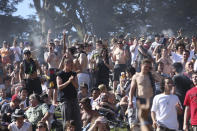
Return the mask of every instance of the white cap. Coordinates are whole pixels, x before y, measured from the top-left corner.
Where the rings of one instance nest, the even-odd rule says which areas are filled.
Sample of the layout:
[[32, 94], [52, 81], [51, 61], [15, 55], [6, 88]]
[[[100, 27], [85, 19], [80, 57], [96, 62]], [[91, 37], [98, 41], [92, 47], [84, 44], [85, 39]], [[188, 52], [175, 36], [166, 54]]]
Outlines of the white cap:
[[60, 42], [60, 40], [56, 38], [55, 40], [54, 38], [54, 42]]

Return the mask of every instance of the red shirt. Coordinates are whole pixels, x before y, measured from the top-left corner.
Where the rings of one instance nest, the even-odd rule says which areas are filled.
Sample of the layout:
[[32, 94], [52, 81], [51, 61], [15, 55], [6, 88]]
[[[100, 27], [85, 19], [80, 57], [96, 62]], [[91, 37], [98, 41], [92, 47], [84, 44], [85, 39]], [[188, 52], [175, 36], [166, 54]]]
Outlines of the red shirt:
[[197, 125], [197, 87], [193, 87], [193, 88], [187, 91], [184, 102], [184, 106], [189, 106], [190, 107], [191, 115], [191, 125]]

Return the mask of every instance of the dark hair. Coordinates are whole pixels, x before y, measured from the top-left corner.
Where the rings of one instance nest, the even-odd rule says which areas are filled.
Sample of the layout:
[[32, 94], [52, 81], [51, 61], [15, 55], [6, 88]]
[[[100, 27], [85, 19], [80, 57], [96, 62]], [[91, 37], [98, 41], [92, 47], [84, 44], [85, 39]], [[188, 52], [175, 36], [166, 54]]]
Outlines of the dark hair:
[[159, 34], [155, 34], [155, 37], [160, 37], [160, 35]]
[[48, 98], [48, 94], [42, 94], [41, 97], [42, 102], [45, 98]]
[[152, 64], [152, 62], [148, 59], [147, 58], [142, 60], [142, 65], [145, 64]]
[[91, 88], [91, 93], [94, 91], [100, 91], [100, 89], [96, 87], [92, 89]]
[[88, 109], [92, 109], [91, 102], [91, 100], [87, 97], [82, 99], [81, 99], [80, 103], [85, 104], [85, 105]]
[[70, 121], [66, 121], [66, 124], [65, 129], [67, 129], [72, 126], [76, 127], [76, 125], [74, 120], [68, 120]]
[[97, 40], [99, 41], [95, 42], [102, 45], [103, 44], [102, 40]]
[[186, 49], [183, 51], [187, 53], [190, 54], [190, 51]]
[[48, 131], [47, 124], [45, 122], [39, 121], [36, 126], [37, 126], [38, 129], [39, 125], [43, 126], [46, 130], [47, 131]]
[[20, 90], [20, 94], [23, 90], [26, 90], [28, 93], [28, 89], [26, 87], [22, 87]]
[[109, 58], [108, 53], [108, 49], [104, 48], [103, 48], [100, 54], [100, 57], [102, 57], [103, 52], [106, 51], [106, 56], [105, 54], [104, 58], [106, 61], [108, 65], [109, 63]]
[[8, 81], [6, 80], [11, 80], [11, 77], [10, 76], [6, 76], [3, 80], [3, 82]]
[[12, 72], [14, 70], [14, 66], [10, 64], [9, 63], [6, 67], [6, 70], [11, 69]]
[[183, 67], [182, 63], [178, 62], [174, 63], [172, 66], [176, 69], [174, 70], [178, 73], [181, 73], [183, 71]]
[[54, 48], [55, 46], [54, 42], [50, 42], [49, 45], [53, 46]]
[[124, 39], [124, 35], [122, 33], [119, 37], [119, 39]]
[[83, 81], [80, 85], [80, 88], [86, 88], [88, 91], [88, 85], [84, 82]]
[[131, 66], [129, 66], [126, 68], [126, 72], [131, 73], [131, 75], [134, 75], [136, 72], [135, 68]]
[[179, 47], [182, 46], [185, 50], [185, 45], [183, 43], [179, 43], [176, 45], [176, 49], [177, 51]]
[[163, 78], [160, 84], [160, 88], [163, 93], [165, 89], [165, 81], [168, 80], [172, 81], [173, 82], [171, 77], [167, 77]]

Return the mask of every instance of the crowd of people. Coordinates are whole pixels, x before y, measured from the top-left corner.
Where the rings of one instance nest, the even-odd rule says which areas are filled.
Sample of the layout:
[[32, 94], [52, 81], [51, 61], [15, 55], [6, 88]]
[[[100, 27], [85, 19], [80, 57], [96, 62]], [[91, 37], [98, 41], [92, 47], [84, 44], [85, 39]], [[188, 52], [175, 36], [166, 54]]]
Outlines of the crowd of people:
[[[197, 62], [196, 58], [197, 48], [197, 36], [185, 37], [180, 29], [176, 37], [172, 37], [162, 34], [156, 34], [152, 40], [145, 36], [138, 37], [140, 38], [121, 35], [107, 39], [99, 39], [95, 36], [85, 35], [83, 41], [79, 41], [71, 42], [70, 37], [67, 37], [64, 30], [62, 39], [51, 39], [52, 31], [48, 32], [46, 43], [40, 42], [39, 50], [33, 42], [20, 42], [15, 38], [12, 45], [8, 41], [3, 41], [0, 51], [0, 113], [1, 121], [0, 130], [21, 131], [48, 131], [52, 130], [69, 131], [108, 131], [112, 128], [126, 128], [132, 131], [175, 131], [179, 130], [190, 131], [190, 130], [197, 131], [197, 72]], [[56, 113], [58, 109], [61, 113], [61, 121], [56, 118]]]

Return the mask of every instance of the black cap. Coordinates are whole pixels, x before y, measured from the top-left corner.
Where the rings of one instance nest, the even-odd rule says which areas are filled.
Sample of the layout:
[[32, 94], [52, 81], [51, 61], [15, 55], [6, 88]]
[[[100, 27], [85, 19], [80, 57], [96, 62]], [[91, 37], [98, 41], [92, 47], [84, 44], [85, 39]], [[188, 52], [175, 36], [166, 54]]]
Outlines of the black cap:
[[16, 109], [14, 113], [11, 115], [14, 117], [25, 117], [24, 112], [24, 110], [20, 109]]
[[29, 50], [24, 50], [24, 54], [31, 54], [31, 51]]

